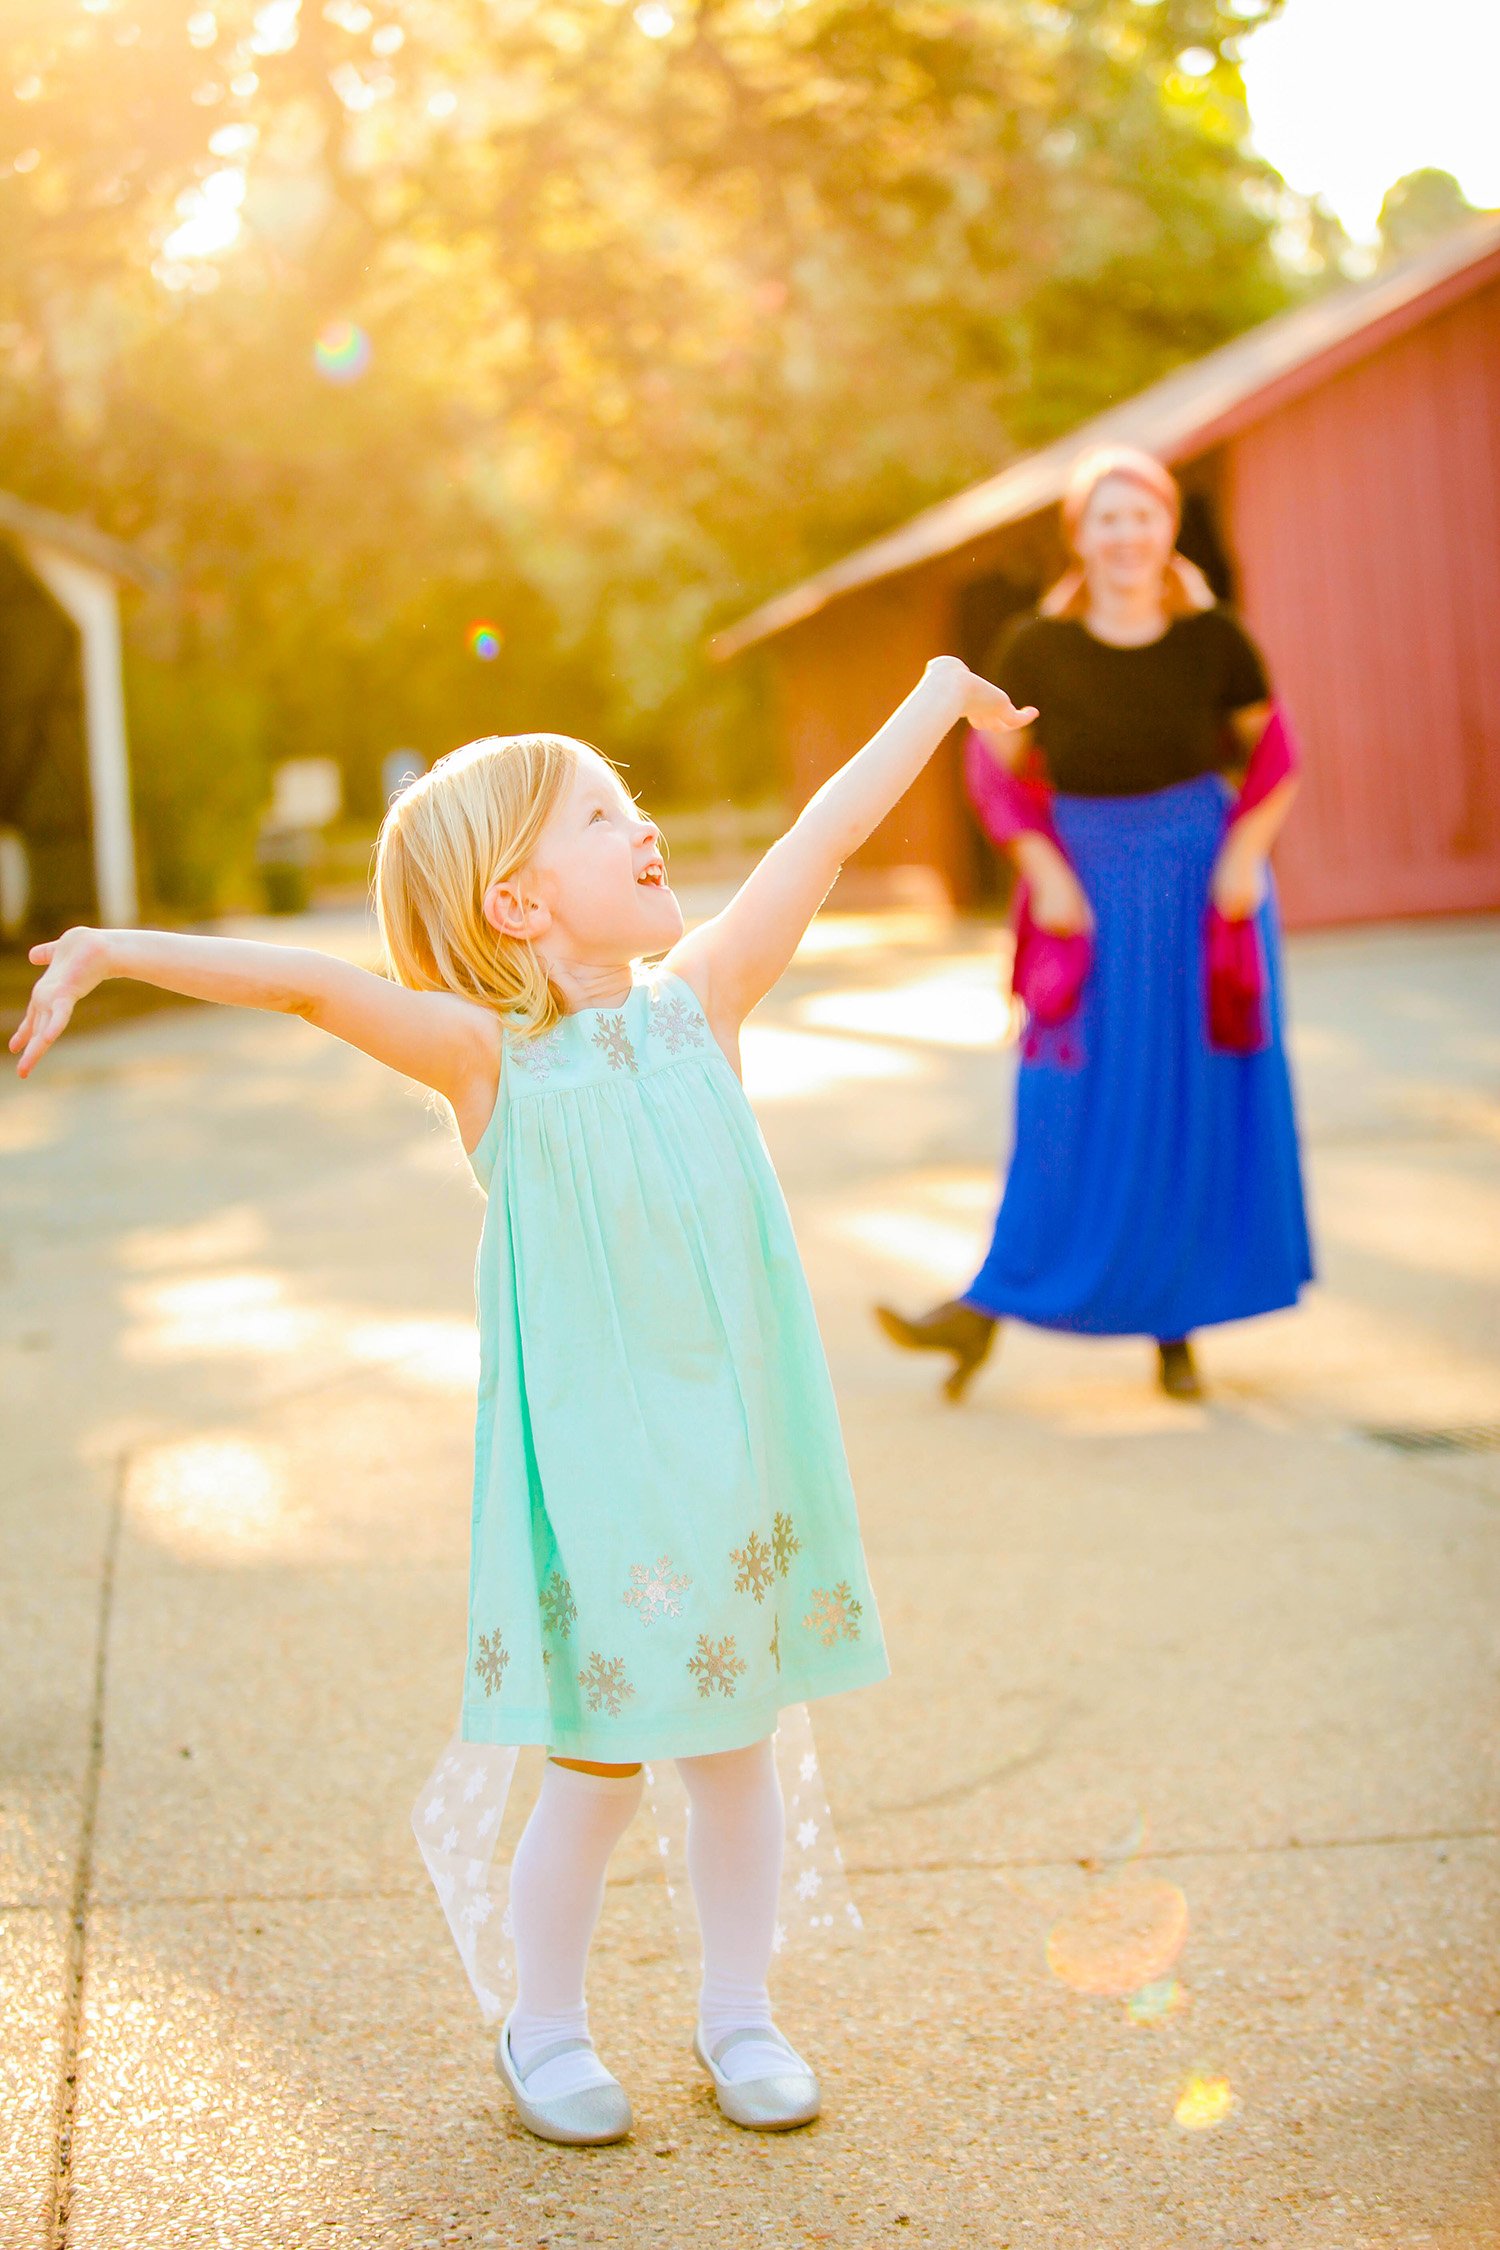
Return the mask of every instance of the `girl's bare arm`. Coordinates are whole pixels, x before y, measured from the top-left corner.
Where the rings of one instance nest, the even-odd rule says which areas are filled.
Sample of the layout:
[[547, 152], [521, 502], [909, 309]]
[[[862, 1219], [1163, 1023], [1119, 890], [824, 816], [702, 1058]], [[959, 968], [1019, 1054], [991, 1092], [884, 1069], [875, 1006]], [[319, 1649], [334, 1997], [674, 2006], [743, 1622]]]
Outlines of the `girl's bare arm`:
[[191, 997], [298, 1016], [445, 1096], [458, 1112], [461, 1130], [487, 1100], [493, 1105], [502, 1042], [492, 1012], [449, 993], [416, 993], [341, 960], [307, 949], [243, 940], [136, 930], [79, 928], [31, 949], [30, 959], [43, 967], [24, 1019], [9, 1043], [26, 1078], [70, 1021], [77, 1000], [109, 977], [128, 977]]
[[786, 969], [806, 928], [848, 858], [903, 796], [954, 725], [964, 719], [995, 732], [1029, 724], [1036, 711], [1017, 712], [1005, 695], [951, 656], [930, 662], [921, 681], [874, 737], [817, 792], [794, 824], [769, 851], [723, 911], [679, 942], [666, 963], [695, 989], [721, 1042], [731, 1047], [741, 1022]]

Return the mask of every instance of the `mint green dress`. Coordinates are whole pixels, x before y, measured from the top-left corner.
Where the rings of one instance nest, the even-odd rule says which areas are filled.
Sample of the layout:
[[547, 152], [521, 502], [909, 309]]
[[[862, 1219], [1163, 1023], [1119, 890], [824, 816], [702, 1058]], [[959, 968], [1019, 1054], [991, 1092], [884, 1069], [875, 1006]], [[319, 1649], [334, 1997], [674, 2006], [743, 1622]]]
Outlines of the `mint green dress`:
[[475, 1280], [482, 1354], [476, 1439], [468, 1656], [461, 1733], [469, 1743], [541, 1744], [560, 1754], [622, 1763], [742, 1747], [772, 1733], [782, 1707], [878, 1680], [888, 1672], [827, 1365], [785, 1202], [749, 1103], [688, 985], [661, 972], [638, 981], [619, 1010], [580, 1010], [537, 1038], [507, 1037], [496, 1110], [470, 1161], [488, 1197]]

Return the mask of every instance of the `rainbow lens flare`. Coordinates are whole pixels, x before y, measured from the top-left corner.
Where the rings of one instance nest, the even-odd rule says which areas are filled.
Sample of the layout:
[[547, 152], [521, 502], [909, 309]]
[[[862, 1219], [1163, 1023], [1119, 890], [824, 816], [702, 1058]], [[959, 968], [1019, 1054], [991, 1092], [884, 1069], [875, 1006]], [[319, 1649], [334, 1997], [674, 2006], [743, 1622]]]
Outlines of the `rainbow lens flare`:
[[1189, 2004], [1189, 1997], [1184, 1987], [1174, 1978], [1163, 1978], [1146, 1985], [1126, 2002], [1127, 2011], [1132, 2021], [1139, 2023], [1154, 2023], [1179, 2012]]
[[355, 381], [367, 371], [371, 358], [371, 344], [367, 333], [354, 322], [339, 320], [327, 324], [319, 334], [314, 349], [314, 362], [318, 373], [331, 382], [343, 384]]
[[1055, 1922], [1047, 1939], [1046, 1956], [1051, 1972], [1074, 1991], [1088, 1996], [1126, 1999], [1167, 1978], [1185, 1943], [1189, 1922], [1186, 1898], [1178, 1886], [1158, 1878], [1127, 1876], [1099, 1884], [1076, 1907]]
[[467, 634], [467, 644], [472, 654], [482, 662], [493, 662], [499, 655], [504, 638], [501, 628], [491, 622], [479, 621], [471, 625]]
[[1185, 2130], [1202, 2130], [1218, 2125], [1236, 2105], [1237, 2099], [1227, 2078], [1220, 2076], [1207, 2076], [1195, 2072], [1189, 2078], [1179, 2094], [1174, 2110], [1174, 2122]]

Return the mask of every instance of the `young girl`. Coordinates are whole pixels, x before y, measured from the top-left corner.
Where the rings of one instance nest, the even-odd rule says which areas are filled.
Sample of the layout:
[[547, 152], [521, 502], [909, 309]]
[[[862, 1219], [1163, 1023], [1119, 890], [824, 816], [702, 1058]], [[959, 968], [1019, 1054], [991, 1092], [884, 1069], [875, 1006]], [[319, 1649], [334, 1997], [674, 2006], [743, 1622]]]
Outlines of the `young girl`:
[[[882, 1678], [887, 1670], [824, 1356], [784, 1201], [737, 1075], [740, 1024], [780, 976], [845, 859], [890, 811], [955, 723], [1008, 730], [1036, 715], [943, 656], [868, 744], [826, 784], [717, 917], [685, 936], [655, 830], [602, 755], [548, 734], [479, 741], [445, 758], [394, 801], [380, 835], [375, 892], [394, 982], [308, 951], [234, 940], [79, 928], [31, 952], [46, 967], [11, 1045], [24, 1078], [65, 1028], [77, 999], [108, 976], [131, 976], [187, 995], [299, 1015], [444, 1095], [488, 1200], [476, 1277], [481, 1343], [464, 1741], [546, 1746], [543, 1786], [510, 1870], [518, 1998], [497, 2040], [497, 2066], [531, 2131], [570, 2144], [618, 2140], [630, 2129], [628, 2097], [592, 2050], [584, 1999], [585, 1966], [611, 1852], [640, 1801], [642, 1760], [675, 1759], [689, 1798], [688, 1865], [704, 1951], [696, 2050], [728, 2119], [762, 2131], [799, 2126], [818, 2114], [818, 2082], [774, 2025], [767, 1992], [785, 1824], [771, 1741], [780, 1707]], [[654, 974], [637, 979], [632, 963], [665, 955]]]

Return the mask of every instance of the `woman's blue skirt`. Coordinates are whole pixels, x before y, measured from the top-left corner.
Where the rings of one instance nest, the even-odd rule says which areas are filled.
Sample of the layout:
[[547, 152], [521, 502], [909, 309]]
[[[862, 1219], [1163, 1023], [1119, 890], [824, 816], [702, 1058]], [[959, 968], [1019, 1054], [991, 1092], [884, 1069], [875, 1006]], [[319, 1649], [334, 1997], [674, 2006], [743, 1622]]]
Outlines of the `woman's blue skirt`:
[[1055, 823], [1097, 917], [1095, 958], [1079, 1008], [1066, 1026], [1027, 1032], [1018, 1073], [1013, 1153], [988, 1257], [963, 1301], [992, 1314], [1069, 1332], [1179, 1338], [1200, 1327], [1290, 1306], [1312, 1273], [1295, 1114], [1283, 1042], [1282, 975], [1274, 900], [1263, 905], [1259, 923], [1269, 974], [1269, 1046], [1253, 1056], [1218, 1053], [1207, 1042], [1204, 930], [1212, 869], [1226, 826], [1230, 794], [1211, 776], [1136, 798], [1057, 797]]

